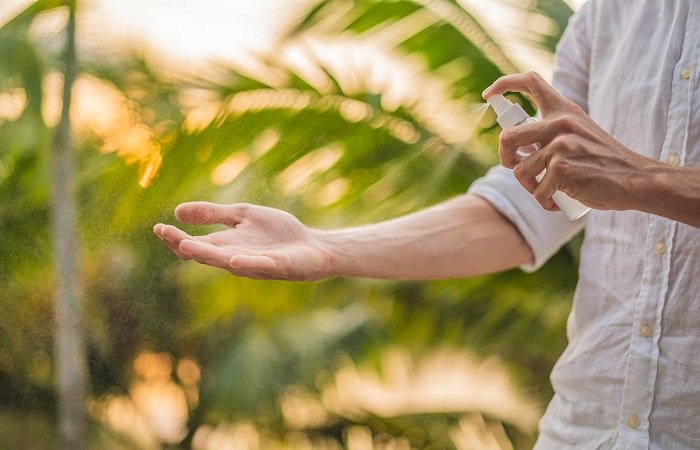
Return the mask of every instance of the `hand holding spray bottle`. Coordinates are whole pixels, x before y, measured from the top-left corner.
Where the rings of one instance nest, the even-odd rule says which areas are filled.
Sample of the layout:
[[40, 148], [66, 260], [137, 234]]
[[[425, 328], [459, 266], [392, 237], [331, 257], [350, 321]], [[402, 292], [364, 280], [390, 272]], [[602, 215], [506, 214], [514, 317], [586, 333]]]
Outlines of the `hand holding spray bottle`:
[[[529, 116], [520, 105], [512, 103], [501, 94], [495, 94], [486, 99], [488, 103], [494, 110], [497, 115], [497, 122], [504, 130], [524, 123], [537, 122], [537, 119]], [[588, 212], [590, 208], [570, 197], [563, 192], [557, 190], [552, 198], [555, 203], [564, 213], [571, 222], [580, 218]], [[516, 157], [522, 161], [541, 148], [540, 143], [534, 143], [529, 146], [521, 147], [516, 150]], [[539, 182], [545, 174], [546, 169], [535, 178]]]

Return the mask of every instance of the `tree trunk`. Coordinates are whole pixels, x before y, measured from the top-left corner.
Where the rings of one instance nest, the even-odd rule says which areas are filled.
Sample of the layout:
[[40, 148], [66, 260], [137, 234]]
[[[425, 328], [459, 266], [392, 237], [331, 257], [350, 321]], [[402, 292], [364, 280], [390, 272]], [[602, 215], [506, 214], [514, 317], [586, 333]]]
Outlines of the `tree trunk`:
[[80, 271], [80, 256], [77, 227], [76, 189], [74, 171], [75, 158], [70, 123], [71, 93], [77, 70], [75, 46], [75, 22], [76, 0], [64, 0], [69, 10], [69, 17], [65, 33], [65, 42], [63, 100], [61, 117], [53, 142], [51, 167], [52, 171], [52, 199], [51, 206], [54, 253], [57, 280], [55, 304], [54, 355], [57, 380], [58, 410], [58, 450], [81, 450], [85, 449], [86, 423], [85, 405], [86, 401], [87, 370], [82, 318], [82, 289]]

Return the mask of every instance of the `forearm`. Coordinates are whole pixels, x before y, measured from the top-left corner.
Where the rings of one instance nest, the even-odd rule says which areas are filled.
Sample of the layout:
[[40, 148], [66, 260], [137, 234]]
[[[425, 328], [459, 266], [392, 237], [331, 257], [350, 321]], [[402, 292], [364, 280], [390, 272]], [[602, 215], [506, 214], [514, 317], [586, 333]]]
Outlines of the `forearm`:
[[688, 167], [679, 167], [661, 163], [647, 166], [639, 175], [634, 183], [633, 201], [631, 208], [661, 216], [700, 228], [700, 169]]
[[445, 279], [485, 274], [509, 269], [531, 261], [533, 257], [531, 250], [513, 224], [499, 213], [492, 205], [482, 198], [470, 195], [463, 195], [416, 213], [385, 222], [361, 227], [332, 231], [317, 231], [317, 237], [330, 251], [328, 276], [354, 276], [391, 279]]

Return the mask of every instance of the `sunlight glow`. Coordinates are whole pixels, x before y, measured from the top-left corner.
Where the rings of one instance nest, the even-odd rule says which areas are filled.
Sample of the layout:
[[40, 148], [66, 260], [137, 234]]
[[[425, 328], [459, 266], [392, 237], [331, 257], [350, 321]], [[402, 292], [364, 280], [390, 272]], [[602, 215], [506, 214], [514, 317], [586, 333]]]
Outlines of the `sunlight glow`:
[[308, 187], [308, 182], [312, 177], [329, 169], [343, 156], [343, 148], [338, 145], [336, 146], [327, 146], [311, 151], [296, 161], [288, 167], [277, 176], [277, 182], [284, 194], [289, 196], [296, 195]]
[[[162, 163], [161, 143], [154, 129], [163, 124], [158, 122], [153, 129], [144, 123], [150, 111], [140, 111], [129, 107], [132, 103], [120, 92], [105, 82], [89, 75], [82, 75], [74, 84], [74, 100], [71, 111], [71, 122], [76, 132], [96, 135], [103, 143], [101, 151], [105, 153], [115, 152], [129, 164], [137, 163], [139, 167], [139, 176], [138, 183], [145, 188], [151, 185]], [[46, 78], [44, 89], [49, 95], [43, 114], [47, 123], [57, 121], [60, 114], [60, 96], [62, 79], [56, 74]]]
[[221, 424], [216, 426], [204, 425], [199, 427], [195, 433], [192, 445], [193, 450], [262, 450], [260, 434], [252, 424], [247, 422], [240, 422], [232, 424]]
[[[91, 401], [89, 409], [92, 416], [117, 433], [125, 435], [143, 448], [160, 448], [161, 443], [173, 444], [181, 441], [185, 436], [187, 431], [188, 405], [185, 392], [182, 387], [172, 380], [173, 364], [172, 357], [166, 353], [142, 352], [134, 359], [133, 366], [135, 377], [129, 388], [128, 395], [109, 394], [101, 399]], [[178, 365], [178, 372], [190, 372], [191, 380], [198, 376], [199, 368], [192, 359], [182, 359]]]
[[541, 415], [541, 409], [520, 392], [504, 367], [493, 357], [479, 363], [466, 351], [453, 351], [445, 349], [416, 361], [404, 350], [394, 350], [385, 355], [380, 373], [368, 368], [360, 368], [350, 363], [336, 373], [334, 383], [325, 388], [323, 398], [324, 404], [330, 411], [342, 416], [360, 418], [369, 413], [382, 417], [394, 417], [403, 415], [448, 412], [482, 411], [491, 416], [516, 425], [524, 430], [530, 430], [535, 426]]
[[247, 153], [239, 151], [231, 155], [214, 169], [211, 175], [211, 179], [214, 184], [220, 186], [225, 185], [231, 182], [247, 167], [250, 162], [250, 158]]
[[54, 127], [59, 123], [61, 114], [62, 102], [63, 75], [53, 70], [47, 74], [42, 81], [42, 117], [46, 125], [50, 127]]
[[[353, 102], [347, 96], [368, 92], [377, 93], [383, 111], [393, 112], [402, 107], [407, 109], [433, 133], [440, 135], [448, 143], [463, 143], [467, 141], [474, 126], [465, 114], [475, 102], [481, 103], [481, 99], [455, 99], [447, 89], [445, 82], [428, 70], [423, 59], [397, 51], [390, 41], [373, 39], [374, 33], [358, 37], [341, 34], [332, 36], [320, 35], [316, 32], [306, 34], [288, 45], [277, 59], [295, 72], [305, 65], [298, 63], [305, 58], [325, 67], [340, 86], [344, 95], [324, 96], [322, 102], [332, 97]], [[366, 106], [337, 103], [342, 115], [347, 107], [355, 114], [347, 115], [350, 121], [357, 121], [367, 114]], [[358, 108], [366, 109], [363, 114]]]
[[298, 386], [289, 386], [282, 395], [281, 402], [281, 409], [285, 421], [291, 428], [300, 429], [319, 427], [328, 423], [330, 417], [320, 400], [302, 387]]
[[16, 16], [19, 12], [23, 10], [36, 0], [3, 0], [0, 4], [0, 26], [4, 25], [6, 22]]
[[172, 70], [200, 70], [209, 59], [246, 61], [252, 53], [260, 53], [271, 47], [280, 33], [281, 18], [292, 13], [301, 6], [278, 0], [207, 0], [203, 1], [175, 0], [84, 0], [85, 10], [79, 35], [103, 41], [131, 45], [135, 43], [143, 46], [147, 55], [157, 61], [159, 66]]
[[342, 199], [347, 194], [350, 189], [351, 185], [350, 179], [342, 177], [344, 178], [338, 178], [322, 186], [308, 191], [304, 198], [307, 204], [318, 208], [322, 208], [330, 206]]
[[27, 98], [26, 91], [22, 88], [14, 88], [0, 92], [0, 124], [3, 120], [12, 121], [18, 119], [27, 106]]
[[272, 128], [268, 128], [257, 137], [251, 145], [253, 153], [258, 158], [264, 155], [278, 144], [281, 138], [280, 133], [276, 130]]
[[201, 131], [207, 127], [221, 114], [224, 109], [223, 104], [215, 93], [208, 90], [200, 89], [183, 89], [179, 94], [178, 100], [184, 111], [185, 117], [183, 125], [184, 130], [191, 135]]
[[348, 450], [373, 450], [374, 448], [371, 431], [369, 428], [362, 426], [353, 426], [348, 429], [347, 434], [347, 444]]
[[294, 89], [259, 89], [255, 90], [250, 90], [238, 93], [231, 97], [227, 107], [229, 113], [239, 115], [249, 111], [259, 111], [265, 109], [289, 109], [293, 111], [299, 111], [309, 106], [312, 100], [312, 95], [306, 92]]
[[460, 420], [459, 425], [450, 431], [450, 436], [458, 450], [513, 450], [513, 446], [506, 432], [501, 424], [496, 422], [491, 421], [487, 423], [481, 414], [476, 413], [463, 416]]

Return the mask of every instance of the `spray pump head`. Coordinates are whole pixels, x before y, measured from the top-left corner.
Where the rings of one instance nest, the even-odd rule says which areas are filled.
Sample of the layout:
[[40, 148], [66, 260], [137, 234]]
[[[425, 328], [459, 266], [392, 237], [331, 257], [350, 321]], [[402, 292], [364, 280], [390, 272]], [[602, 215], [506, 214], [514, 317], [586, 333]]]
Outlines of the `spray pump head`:
[[500, 116], [509, 107], [514, 104], [511, 102], [501, 94], [495, 94], [486, 99], [488, 103], [494, 110], [496, 114]]
[[528, 119], [528, 115], [519, 104], [513, 103], [501, 94], [496, 94], [488, 97], [486, 100], [488, 103], [494, 110], [497, 115], [497, 121], [502, 128], [506, 129], [519, 124]]

